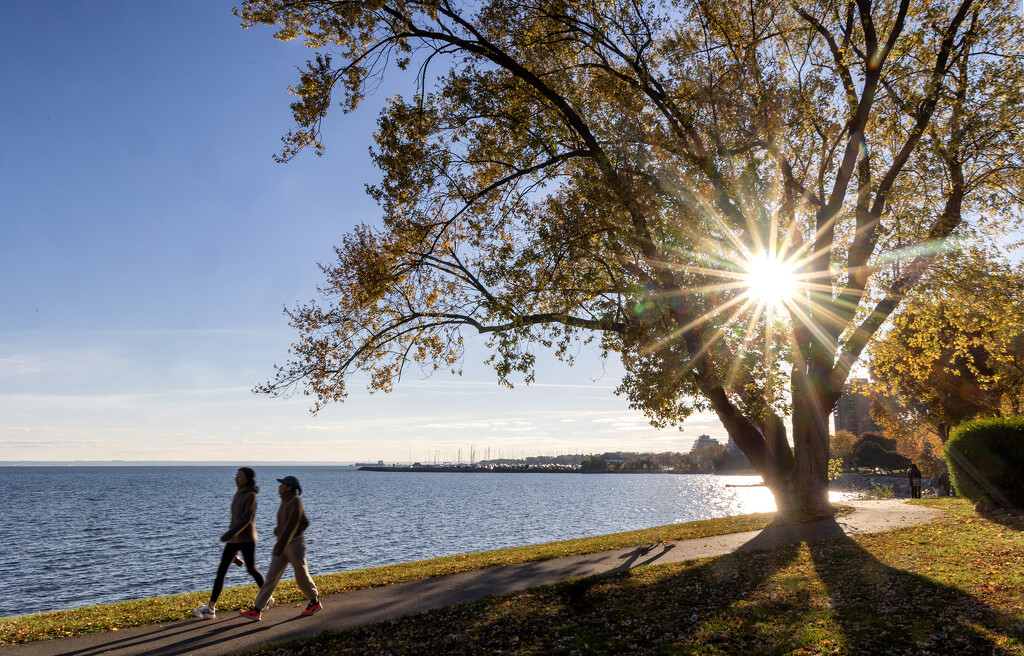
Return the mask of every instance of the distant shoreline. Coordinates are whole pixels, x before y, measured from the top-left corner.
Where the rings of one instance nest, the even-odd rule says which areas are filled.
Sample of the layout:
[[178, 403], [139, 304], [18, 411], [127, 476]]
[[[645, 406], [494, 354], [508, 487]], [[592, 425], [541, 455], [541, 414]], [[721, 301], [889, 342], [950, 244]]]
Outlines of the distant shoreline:
[[0, 467], [230, 467], [237, 467], [243, 465], [257, 467], [333, 467], [354, 469], [358, 471], [435, 473], [537, 473], [610, 474], [681, 474], [758, 475], [753, 469], [704, 471], [698, 470], [585, 470], [563, 465], [538, 466], [519, 465], [478, 466], [462, 465], [366, 465], [349, 461], [336, 462], [284, 461], [143, 461], [111, 460], [97, 461], [75, 460], [71, 461], [0, 461]]
[[131, 467], [186, 466], [236, 467], [243, 465], [259, 467], [316, 466], [355, 467], [355, 463], [351, 461], [328, 462], [318, 461], [246, 461], [242, 460], [222, 461], [141, 461], [119, 460], [75, 460], [73, 461], [0, 461], [0, 467], [61, 467], [96, 466]]
[[681, 470], [585, 470], [573, 467], [556, 465], [543, 467], [515, 466], [517, 465], [487, 467], [465, 466], [395, 465], [397, 466], [360, 466], [358, 471], [367, 471], [397, 473], [537, 473], [570, 474], [711, 474], [740, 475], [756, 475], [755, 470], [729, 470], [707, 471]]

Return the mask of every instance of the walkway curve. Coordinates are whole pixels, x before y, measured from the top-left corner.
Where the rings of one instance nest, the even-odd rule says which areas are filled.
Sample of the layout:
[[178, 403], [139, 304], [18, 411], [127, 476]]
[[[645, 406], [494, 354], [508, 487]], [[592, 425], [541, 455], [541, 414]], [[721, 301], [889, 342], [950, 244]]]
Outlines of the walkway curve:
[[664, 564], [801, 542], [831, 539], [846, 535], [874, 533], [923, 523], [933, 518], [939, 511], [894, 500], [843, 502], [855, 507], [852, 513], [833, 520], [659, 544], [486, 569], [322, 597], [324, 609], [312, 617], [298, 616], [304, 603], [283, 605], [265, 611], [261, 622], [253, 622], [230, 610], [209, 621], [191, 619], [107, 632], [0, 647], [0, 656], [80, 656], [149, 654], [167, 656], [190, 654], [209, 656], [228, 654], [269, 643], [313, 635], [325, 630], [340, 630], [444, 606], [576, 578], [652, 564]]

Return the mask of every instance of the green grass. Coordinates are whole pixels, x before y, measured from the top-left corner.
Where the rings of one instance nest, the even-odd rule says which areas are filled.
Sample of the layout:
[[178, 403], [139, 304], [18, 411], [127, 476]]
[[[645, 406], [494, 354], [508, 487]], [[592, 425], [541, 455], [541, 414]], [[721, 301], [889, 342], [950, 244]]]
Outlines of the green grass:
[[747, 654], [878, 654], [961, 655], [1024, 654], [1024, 520], [1018, 517], [996, 520], [979, 517], [964, 499], [915, 501], [948, 511], [927, 524], [870, 535], [803, 544], [597, 576], [429, 611], [418, 615], [247, 652], [279, 656], [365, 654], [683, 654], [706, 655]]
[[[508, 549], [474, 553], [314, 577], [320, 594], [326, 595], [485, 568], [649, 544], [761, 529], [770, 523], [774, 515], [769, 512], [666, 526], [643, 530]], [[209, 591], [117, 603], [70, 610], [0, 619], [0, 645], [5, 645], [101, 631], [115, 631], [127, 627], [151, 624], [190, 617], [190, 611], [208, 601]], [[256, 594], [256, 586], [250, 586], [224, 589], [217, 604], [218, 613], [249, 606]], [[280, 603], [296, 602], [304, 598], [292, 581], [284, 581], [274, 594]]]

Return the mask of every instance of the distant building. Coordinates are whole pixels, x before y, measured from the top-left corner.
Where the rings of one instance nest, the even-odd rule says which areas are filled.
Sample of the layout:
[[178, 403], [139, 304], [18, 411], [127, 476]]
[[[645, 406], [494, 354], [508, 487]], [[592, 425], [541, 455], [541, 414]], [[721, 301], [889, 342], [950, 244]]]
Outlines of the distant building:
[[748, 469], [752, 469], [751, 463], [735, 441], [730, 436], [726, 445], [726, 450], [727, 458], [723, 464], [726, 469], [737, 470]]
[[692, 453], [700, 448], [712, 446], [719, 446], [721, 445], [720, 441], [707, 435], [700, 435], [694, 443], [690, 451]]
[[857, 435], [867, 432], [881, 432], [880, 428], [874, 421], [870, 413], [871, 398], [858, 390], [864, 389], [867, 384], [866, 379], [850, 379], [844, 389], [834, 411], [834, 422], [836, 431], [845, 430]]

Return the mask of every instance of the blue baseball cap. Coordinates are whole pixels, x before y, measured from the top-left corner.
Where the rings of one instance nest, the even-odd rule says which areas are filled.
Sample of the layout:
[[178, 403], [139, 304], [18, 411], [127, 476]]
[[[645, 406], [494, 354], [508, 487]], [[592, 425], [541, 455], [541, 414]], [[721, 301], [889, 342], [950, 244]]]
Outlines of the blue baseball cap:
[[296, 477], [292, 476], [287, 476], [277, 480], [278, 482], [289, 486], [295, 489], [301, 494], [302, 489], [299, 481]]

